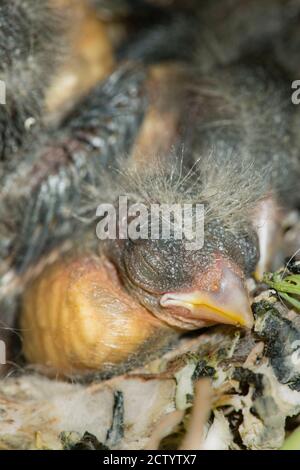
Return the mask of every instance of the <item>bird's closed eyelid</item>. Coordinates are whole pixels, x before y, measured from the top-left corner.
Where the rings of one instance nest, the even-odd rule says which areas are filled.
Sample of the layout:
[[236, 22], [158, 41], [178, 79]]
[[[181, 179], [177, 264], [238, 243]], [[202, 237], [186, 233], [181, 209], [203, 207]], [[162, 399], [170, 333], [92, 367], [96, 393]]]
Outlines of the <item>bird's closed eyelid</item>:
[[145, 251], [140, 251], [139, 256], [140, 254], [140, 259], [145, 267], [151, 271], [153, 275], [157, 275], [158, 273], [157, 267], [155, 263], [151, 263], [147, 257]]
[[158, 288], [159, 284], [159, 274], [157, 270], [147, 261], [143, 255], [133, 256], [125, 257], [124, 262], [125, 282], [130, 284], [132, 288], [141, 290], [150, 294], [157, 295], [161, 294], [162, 290]]

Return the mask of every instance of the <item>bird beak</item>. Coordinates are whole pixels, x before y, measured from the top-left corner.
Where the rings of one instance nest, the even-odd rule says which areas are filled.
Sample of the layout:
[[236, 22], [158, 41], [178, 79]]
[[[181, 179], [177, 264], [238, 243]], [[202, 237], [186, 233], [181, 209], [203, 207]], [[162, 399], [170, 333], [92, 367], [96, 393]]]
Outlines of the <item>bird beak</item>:
[[220, 323], [252, 328], [253, 324], [253, 317], [247, 290], [241, 277], [226, 266], [223, 270], [222, 275], [218, 289], [213, 291], [205, 290], [194, 290], [189, 292], [169, 293], [164, 294], [160, 301], [161, 306], [169, 309], [179, 322], [188, 329], [191, 329], [192, 325], [196, 328]]

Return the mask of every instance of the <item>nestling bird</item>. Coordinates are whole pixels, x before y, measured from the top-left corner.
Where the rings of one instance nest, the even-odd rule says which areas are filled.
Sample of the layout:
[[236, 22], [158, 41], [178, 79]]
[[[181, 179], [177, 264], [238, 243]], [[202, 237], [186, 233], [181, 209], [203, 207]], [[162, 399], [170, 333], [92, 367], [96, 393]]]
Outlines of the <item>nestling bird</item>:
[[[100, 270], [111, 264], [116, 270], [118, 282], [122, 290], [127, 293], [162, 322], [158, 329], [166, 338], [165, 346], [172, 337], [171, 330], [176, 334], [222, 322], [251, 328], [253, 320], [245, 281], [257, 268], [262, 269], [271, 261], [273, 248], [272, 229], [279, 230], [277, 219], [282, 203], [291, 206], [299, 204], [299, 196], [290, 192], [289, 185], [299, 179], [299, 157], [293, 146], [293, 137], [290, 133], [293, 109], [289, 110], [289, 97], [280, 79], [273, 79], [264, 68], [239, 65], [218, 70], [215, 79], [195, 79], [191, 88], [191, 77], [188, 73], [186, 95], [193, 122], [193, 132], [189, 121], [181, 123], [183, 129], [189, 127], [185, 162], [174, 158], [164, 163], [130, 168], [130, 164], [115, 174], [108, 170], [98, 171], [93, 180], [82, 180], [77, 189], [83, 198], [88, 196], [86, 210], [80, 213], [82, 218], [95, 213], [97, 205], [102, 202], [118, 204], [118, 195], [126, 195], [131, 203], [143, 203], [150, 208], [151, 204], [202, 203], [205, 209], [205, 228], [204, 247], [198, 250], [187, 250], [185, 239], [126, 239], [97, 241], [89, 225], [82, 233], [78, 232], [77, 266], [85, 265], [89, 253], [100, 255], [104, 263]], [[65, 333], [66, 344], [70, 344], [71, 325], [68, 320], [79, 311], [88, 319], [94, 306], [85, 302], [82, 311], [82, 302], [78, 297], [71, 306], [67, 301], [74, 288], [71, 280], [63, 293], [47, 288], [48, 270], [53, 268], [46, 268], [25, 294], [22, 321], [25, 350], [31, 362], [42, 362], [65, 372], [71, 370], [75, 373], [82, 369], [78, 361], [73, 361], [74, 351], [70, 355], [69, 370], [57, 360], [63, 341], [54, 341], [47, 354], [40, 355], [40, 347], [28, 349], [34, 337], [44, 339], [46, 354], [50, 331], [56, 331], [53, 310], [61, 311], [61, 322], [66, 321], [70, 326], [60, 327]], [[142, 348], [151, 343], [151, 352], [162, 347], [161, 334], [155, 334], [152, 341], [135, 345]], [[99, 370], [113, 371], [114, 362], [98, 359]], [[104, 335], [105, 297], [98, 318]], [[57, 307], [62, 294], [69, 309], [66, 314]], [[151, 333], [149, 317], [145, 314], [143, 326]], [[44, 309], [40, 300], [33, 302], [34, 296], [45, 301]], [[122, 325], [125, 320], [121, 315], [117, 317]], [[99, 302], [99, 294], [95, 294], [94, 302]], [[136, 363], [131, 352], [131, 364]], [[190, 168], [184, 175], [184, 166]], [[97, 345], [104, 346], [105, 339]], [[77, 212], [74, 206], [70, 213]], [[56, 332], [52, 337], [60, 338]], [[137, 325], [140, 320], [136, 314]]]
[[299, 195], [289, 190], [291, 184], [296, 186], [300, 173], [299, 156], [291, 134], [293, 110], [285, 83], [273, 78], [261, 67], [238, 65], [223, 69], [217, 69], [213, 78], [196, 80], [191, 92], [191, 102], [188, 106], [189, 114], [182, 112], [189, 135], [187, 142], [187, 158], [196, 159], [188, 175], [182, 177], [174, 168], [168, 173], [151, 173], [151, 167], [146, 167], [143, 174], [131, 175], [132, 185], [130, 195], [134, 201], [143, 201], [147, 203], [164, 203], [185, 202], [203, 203], [205, 207], [205, 224], [204, 247], [200, 250], [188, 251], [183, 240], [128, 240], [110, 244], [108, 255], [117, 265], [125, 285], [148, 308], [164, 321], [182, 328], [190, 329], [197, 328], [216, 322], [221, 322], [251, 326], [251, 313], [244, 280], [256, 270], [258, 278], [269, 266], [274, 252], [275, 238], [279, 232], [280, 206], [295, 207], [299, 202]]
[[[179, 85], [170, 79], [167, 96], [159, 80], [151, 81], [151, 69], [135, 64], [121, 67], [87, 96], [57, 129], [49, 130], [23, 156], [23, 162], [5, 177], [0, 209], [3, 215], [0, 227], [4, 234], [0, 296], [4, 297], [25, 291], [21, 301], [20, 320], [25, 354], [29, 362], [50, 367], [63, 375], [76, 375], [92, 372], [120, 372], [144, 361], [148, 351], [157, 353], [181, 333], [220, 323], [251, 327], [253, 322], [245, 280], [257, 269], [258, 277], [272, 259], [272, 231], [277, 234], [281, 206], [296, 207], [300, 196], [288, 190], [299, 181], [300, 165], [292, 129], [294, 110], [290, 104], [289, 84], [261, 66], [237, 64], [212, 69], [208, 77], [200, 77], [201, 66], [187, 67], [177, 75]], [[185, 239], [120, 239], [99, 241], [95, 234], [95, 214], [99, 203], [113, 203], [117, 209], [119, 195], [125, 195], [131, 203], [143, 203], [148, 209], [153, 204], [204, 204], [204, 247], [188, 251]], [[149, 131], [145, 123], [147, 111], [157, 103], [166, 116], [171, 113], [168, 130], [168, 146], [175, 145], [173, 153], [165, 153], [157, 164], [151, 151], [140, 161], [134, 161], [138, 151], [134, 144], [141, 139], [139, 133]], [[166, 129], [162, 124], [160, 135], [150, 133], [163, 141]], [[183, 142], [186, 146], [182, 155], [174, 157]], [[122, 325], [127, 332], [125, 341], [121, 339]], [[145, 63], [152, 56], [147, 48]], [[118, 314], [111, 314], [112, 304]], [[9, 225], [6, 221], [13, 208]]]

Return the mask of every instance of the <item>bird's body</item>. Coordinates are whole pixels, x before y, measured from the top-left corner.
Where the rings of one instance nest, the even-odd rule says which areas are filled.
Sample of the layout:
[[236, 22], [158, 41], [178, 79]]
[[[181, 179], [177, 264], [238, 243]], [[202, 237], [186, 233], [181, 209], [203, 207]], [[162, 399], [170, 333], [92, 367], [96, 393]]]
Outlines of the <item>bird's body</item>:
[[85, 376], [85, 380], [90, 377], [103, 378], [119, 372], [124, 372], [140, 365], [156, 356], [158, 351], [164, 351], [174, 340], [176, 332], [154, 317], [123, 289], [113, 266], [108, 261], [88, 253], [71, 257], [63, 257], [46, 270], [45, 274], [36, 279], [26, 291], [23, 304], [20, 326], [24, 334], [24, 353], [29, 363], [44, 366], [44, 372], [55, 376], [59, 375], [73, 378]]

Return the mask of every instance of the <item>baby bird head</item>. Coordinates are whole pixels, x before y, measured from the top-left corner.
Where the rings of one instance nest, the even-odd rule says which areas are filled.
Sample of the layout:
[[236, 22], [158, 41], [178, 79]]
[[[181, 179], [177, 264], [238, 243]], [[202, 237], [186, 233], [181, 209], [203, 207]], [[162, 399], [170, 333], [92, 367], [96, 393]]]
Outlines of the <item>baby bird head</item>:
[[[158, 174], [137, 182], [137, 175], [134, 180], [140, 189], [129, 195], [136, 202], [141, 196], [149, 209], [149, 223], [144, 238], [127, 237], [126, 239], [118, 239], [111, 243], [107, 252], [114, 263], [126, 288], [148, 309], [161, 319], [171, 325], [188, 330], [196, 329], [218, 323], [231, 324], [251, 328], [253, 320], [245, 279], [254, 271], [258, 258], [258, 248], [257, 237], [251, 225], [249, 212], [242, 214], [241, 207], [244, 203], [229, 193], [229, 187], [224, 191], [220, 186], [213, 191], [207, 183], [203, 186], [204, 180], [195, 177], [194, 169], [188, 177]], [[168, 237], [163, 237], [161, 224], [158, 237], [153, 238], [150, 226], [151, 204], [165, 204], [169, 202], [179, 205], [194, 203], [203, 203], [203, 227], [192, 221], [197, 230], [203, 230], [202, 243], [191, 244], [184, 231], [180, 237], [176, 228], [176, 218], [171, 219], [173, 227]], [[220, 208], [220, 194], [228, 201], [227, 208], [224, 202]], [[193, 220], [197, 215], [192, 209], [189, 215]], [[223, 183], [221, 179], [215, 182]]]
[[234, 238], [220, 227], [215, 227], [211, 232], [209, 226], [205, 231], [205, 239], [204, 246], [200, 249], [192, 250], [187, 248], [187, 241], [182, 239], [155, 240], [151, 239], [127, 240], [118, 244], [112, 252], [114, 261], [117, 266], [123, 282], [128, 290], [149, 310], [162, 320], [171, 325], [184, 329], [191, 330], [219, 323], [231, 324], [251, 328], [253, 321], [248, 295], [245, 283], [246, 275], [253, 271], [257, 260], [256, 242], [255, 237], [251, 238]]

